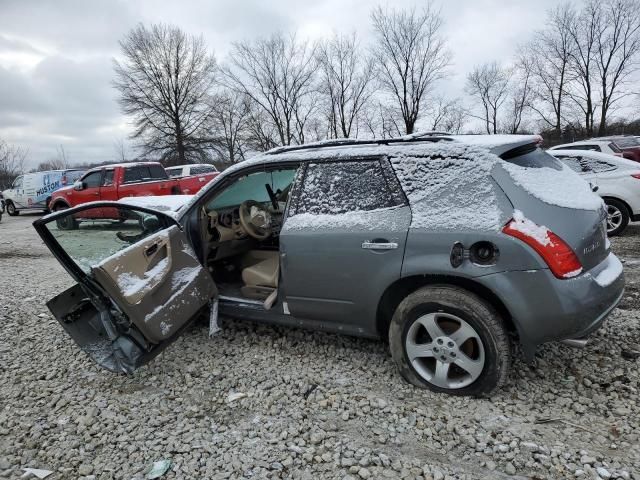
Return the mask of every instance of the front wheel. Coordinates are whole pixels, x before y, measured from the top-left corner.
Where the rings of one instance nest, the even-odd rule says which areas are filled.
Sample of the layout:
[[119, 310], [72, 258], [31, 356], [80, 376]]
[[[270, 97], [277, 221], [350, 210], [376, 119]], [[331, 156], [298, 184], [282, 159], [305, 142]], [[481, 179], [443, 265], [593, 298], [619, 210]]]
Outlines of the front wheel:
[[456, 395], [488, 396], [506, 382], [511, 360], [510, 343], [501, 318], [493, 308], [473, 293], [456, 287], [444, 285], [422, 287], [409, 295], [401, 302], [393, 316], [389, 332], [391, 354], [403, 377], [415, 386]]
[[625, 205], [617, 199], [605, 199], [605, 202], [607, 210], [607, 235], [611, 237], [621, 234], [628, 225], [630, 218], [629, 213]]
[[20, 211], [16, 209], [15, 205], [11, 202], [7, 202], [6, 205], [6, 210], [9, 216], [15, 216], [19, 215]]

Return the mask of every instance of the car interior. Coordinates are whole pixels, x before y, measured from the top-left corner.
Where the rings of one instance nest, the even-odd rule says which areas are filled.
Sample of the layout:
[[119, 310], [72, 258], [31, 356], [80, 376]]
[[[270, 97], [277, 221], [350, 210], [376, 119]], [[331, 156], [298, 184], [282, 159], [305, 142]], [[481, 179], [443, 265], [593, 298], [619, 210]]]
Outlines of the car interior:
[[205, 202], [199, 216], [206, 265], [218, 289], [220, 297], [240, 301], [263, 304], [265, 309], [270, 309], [276, 301], [279, 275], [279, 236], [286, 207], [297, 170], [296, 166], [252, 173], [239, 178], [214, 197]]

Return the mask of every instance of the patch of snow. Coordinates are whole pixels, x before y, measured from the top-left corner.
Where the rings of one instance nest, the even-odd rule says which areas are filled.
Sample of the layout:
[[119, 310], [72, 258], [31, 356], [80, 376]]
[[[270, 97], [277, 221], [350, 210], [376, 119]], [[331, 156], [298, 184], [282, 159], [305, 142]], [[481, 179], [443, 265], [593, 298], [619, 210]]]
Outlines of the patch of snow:
[[538, 225], [525, 217], [522, 212], [518, 210], [514, 210], [513, 217], [514, 221], [510, 224], [510, 228], [520, 232], [536, 240], [540, 244], [546, 246], [550, 245], [552, 243], [549, 237], [549, 229], [545, 226]]
[[501, 212], [497, 202], [496, 186], [491, 176], [491, 171], [494, 165], [501, 161], [497, 156], [480, 147], [456, 143], [436, 143], [428, 151], [429, 156], [398, 155], [391, 158], [392, 165], [408, 199], [412, 210], [412, 228], [423, 228], [443, 230], [469, 229], [474, 230], [498, 230], [501, 225]]
[[610, 253], [606, 260], [607, 264], [605, 268], [594, 277], [594, 279], [601, 287], [605, 287], [611, 284], [622, 274], [623, 270], [623, 266], [619, 259], [612, 253]]
[[136, 295], [149, 289], [165, 272], [169, 264], [169, 258], [164, 258], [157, 263], [154, 267], [144, 273], [142, 277], [140, 277], [130, 272], [126, 272], [119, 275], [116, 280], [117, 285], [125, 296], [131, 296]]
[[148, 196], [126, 197], [119, 200], [118, 203], [152, 209], [165, 213], [176, 212], [191, 201], [194, 195], [165, 195], [163, 196]]
[[287, 218], [281, 231], [291, 231], [305, 229], [346, 228], [346, 227], [365, 230], [372, 230], [388, 229], [391, 231], [403, 226], [402, 216], [397, 215], [402, 207], [390, 207], [390, 208], [370, 210], [368, 211], [356, 211], [337, 214], [320, 214], [304, 213], [295, 215]]
[[[185, 290], [190, 287], [203, 267], [199, 266], [196, 266], [194, 267], [186, 267], [173, 273], [171, 282], [173, 293], [166, 302], [167, 303], [157, 305], [152, 312], [146, 315], [144, 321], [147, 322], [150, 320], [180, 296], [182, 296]], [[200, 293], [195, 291], [191, 295], [195, 295]]]
[[562, 171], [546, 167], [536, 168], [523, 167], [507, 162], [501, 162], [502, 166], [510, 175], [515, 183], [533, 196], [546, 203], [562, 207], [586, 210], [602, 210], [603, 203], [602, 199], [592, 191], [588, 183], [566, 165], [562, 164]]

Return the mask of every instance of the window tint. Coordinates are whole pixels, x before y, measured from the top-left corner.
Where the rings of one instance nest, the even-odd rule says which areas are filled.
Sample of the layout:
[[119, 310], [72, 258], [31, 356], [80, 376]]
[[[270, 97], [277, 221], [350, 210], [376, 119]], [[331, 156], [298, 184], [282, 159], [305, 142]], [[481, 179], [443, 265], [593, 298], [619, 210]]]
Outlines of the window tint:
[[214, 199], [207, 204], [207, 210], [210, 211], [239, 205], [246, 200], [254, 200], [261, 203], [271, 202], [265, 185], [270, 185], [274, 193], [282, 192], [292, 183], [297, 169], [293, 169], [282, 170], [267, 172], [258, 172], [241, 177], [215, 197]]
[[546, 167], [561, 170], [561, 166], [558, 160], [551, 155], [540, 148], [536, 147], [532, 144], [517, 148], [512, 151], [502, 155], [501, 158], [505, 161], [522, 167], [535, 168], [541, 168]]
[[163, 180], [168, 178], [168, 176], [164, 168], [160, 165], [150, 165], [149, 168], [150, 174], [150, 178], [154, 180]]
[[295, 214], [303, 213], [320, 214], [339, 214], [356, 211], [367, 211], [395, 206], [404, 204], [404, 197], [400, 198], [401, 192], [395, 191], [397, 186], [390, 188], [388, 183], [391, 179], [388, 172], [384, 172], [379, 160], [367, 161], [309, 163], [304, 178], [301, 192], [297, 202]]
[[125, 170], [123, 182], [126, 183], [140, 182], [142, 179], [140, 167], [126, 167]]
[[208, 173], [216, 172], [217, 171], [214, 166], [202, 165], [197, 165], [199, 166], [194, 166], [190, 168], [190, 174], [193, 175]]
[[102, 183], [102, 186], [109, 186], [113, 185], [114, 174], [114, 170], [105, 170], [105, 172]]
[[102, 175], [102, 171], [95, 171], [97, 172], [92, 172], [86, 175], [82, 180], [86, 187], [87, 188], [99, 187], [101, 185]]

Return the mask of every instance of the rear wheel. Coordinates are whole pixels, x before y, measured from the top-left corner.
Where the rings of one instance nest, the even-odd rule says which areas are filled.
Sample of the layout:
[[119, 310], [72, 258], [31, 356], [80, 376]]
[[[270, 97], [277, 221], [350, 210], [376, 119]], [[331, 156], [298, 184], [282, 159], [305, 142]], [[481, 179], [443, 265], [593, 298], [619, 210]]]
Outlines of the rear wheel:
[[477, 296], [465, 290], [453, 286], [435, 285], [421, 288], [406, 297], [397, 308], [390, 326], [389, 337], [392, 356], [404, 378], [416, 386], [450, 394], [482, 396], [489, 395], [506, 382], [511, 359], [510, 344], [501, 318], [493, 308]]
[[620, 234], [624, 231], [628, 224], [630, 219], [629, 213], [625, 205], [617, 199], [605, 199], [607, 211], [607, 232], [608, 236], [615, 236]]
[[[56, 224], [59, 230], [73, 230], [78, 229], [78, 223], [76, 219], [72, 216], [67, 216], [60, 219], [56, 220]], [[68, 209], [67, 207], [61, 206], [55, 206], [53, 210], [57, 212]]]
[[7, 202], [6, 205], [6, 210], [9, 216], [15, 216], [19, 215], [20, 211], [16, 209], [15, 205], [11, 202]]

